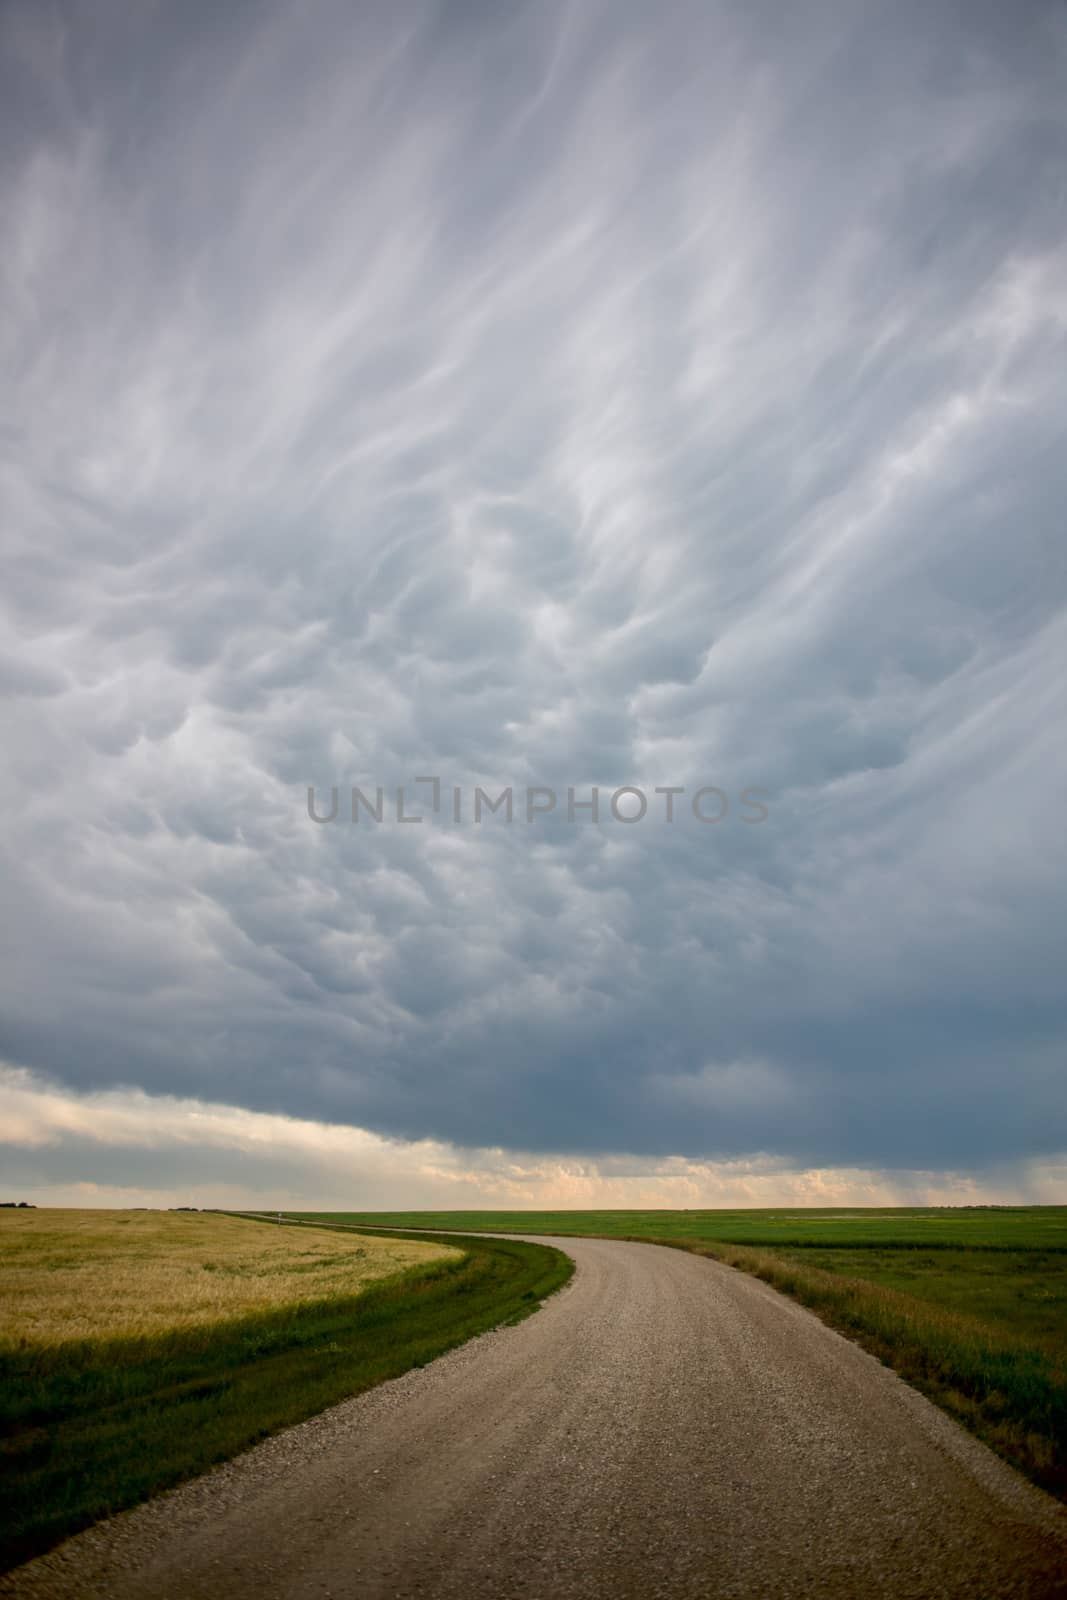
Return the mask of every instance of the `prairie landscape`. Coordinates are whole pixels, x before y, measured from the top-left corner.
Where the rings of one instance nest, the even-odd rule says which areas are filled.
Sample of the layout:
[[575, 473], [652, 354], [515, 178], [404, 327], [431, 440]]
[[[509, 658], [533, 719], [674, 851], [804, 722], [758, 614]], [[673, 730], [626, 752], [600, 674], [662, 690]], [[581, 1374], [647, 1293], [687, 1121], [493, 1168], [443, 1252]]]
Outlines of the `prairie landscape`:
[[1067, 833], [1067, 0], [1011, 4], [589, 0], [195, 3], [0, 0], [0, 318], [9, 405], [0, 417], [3, 958], [0, 979], [0, 1600], [1067, 1600]]

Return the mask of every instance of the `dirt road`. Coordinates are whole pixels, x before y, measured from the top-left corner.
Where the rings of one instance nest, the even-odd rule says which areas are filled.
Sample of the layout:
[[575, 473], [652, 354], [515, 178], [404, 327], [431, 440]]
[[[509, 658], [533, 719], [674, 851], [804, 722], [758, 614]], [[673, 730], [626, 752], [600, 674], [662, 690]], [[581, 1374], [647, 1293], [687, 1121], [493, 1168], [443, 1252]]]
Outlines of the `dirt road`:
[[524, 1325], [485, 1336], [432, 1364], [287, 1432], [201, 1480], [80, 1537], [0, 1582], [0, 1596], [106, 1596], [121, 1600], [261, 1600], [272, 1596], [502, 1600], [513, 1597], [687, 1600], [691, 1597], [893, 1597], [1067, 1597], [1067, 1515], [867, 1355], [759, 1282], [683, 1252], [616, 1241], [557, 1240], [579, 1263], [573, 1282]]

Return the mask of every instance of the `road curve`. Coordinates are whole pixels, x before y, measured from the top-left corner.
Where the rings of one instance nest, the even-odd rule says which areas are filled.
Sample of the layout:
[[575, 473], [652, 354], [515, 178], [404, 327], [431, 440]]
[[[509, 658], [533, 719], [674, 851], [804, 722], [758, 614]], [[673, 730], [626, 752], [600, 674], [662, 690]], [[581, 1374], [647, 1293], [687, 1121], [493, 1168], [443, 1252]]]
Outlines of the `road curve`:
[[491, 1334], [266, 1442], [223, 1468], [85, 1534], [0, 1580], [0, 1594], [23, 1600], [106, 1595], [112, 1600], [256, 1600], [264, 1597], [453, 1600], [590, 1597], [617, 1600], [886, 1596], [896, 1600], [1067, 1596], [1067, 1515], [878, 1363], [801, 1308], [750, 1277], [681, 1251], [619, 1241], [558, 1239], [579, 1265], [572, 1282], [523, 1325]]

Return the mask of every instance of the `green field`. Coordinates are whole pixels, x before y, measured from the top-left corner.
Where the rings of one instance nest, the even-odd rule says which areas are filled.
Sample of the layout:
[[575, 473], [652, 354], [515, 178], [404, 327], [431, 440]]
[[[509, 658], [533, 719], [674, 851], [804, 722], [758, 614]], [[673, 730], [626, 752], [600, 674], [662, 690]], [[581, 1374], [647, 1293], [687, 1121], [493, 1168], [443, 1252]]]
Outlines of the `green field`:
[[[11, 1567], [80, 1528], [206, 1469], [276, 1430], [311, 1416], [330, 1405], [426, 1362], [489, 1328], [522, 1319], [571, 1276], [572, 1264], [554, 1249], [502, 1240], [456, 1238], [454, 1250], [352, 1292], [317, 1289], [318, 1273], [348, 1272], [355, 1286], [384, 1241], [361, 1241], [350, 1233], [201, 1215], [194, 1222], [203, 1239], [200, 1277], [252, 1276], [251, 1288], [236, 1288], [260, 1297], [265, 1272], [280, 1298], [242, 1313], [230, 1292], [200, 1320], [189, 1323], [177, 1298], [171, 1327], [142, 1314], [128, 1284], [139, 1228], [116, 1225], [115, 1214], [82, 1212], [76, 1249], [52, 1237], [37, 1250], [37, 1294], [27, 1251], [5, 1250], [0, 1259], [0, 1299], [8, 1269], [25, 1309], [23, 1330], [10, 1310], [0, 1340], [0, 1461], [5, 1487], [0, 1502], [0, 1564]], [[46, 1231], [50, 1213], [37, 1211], [3, 1217], [11, 1243], [19, 1226]], [[97, 1278], [100, 1332], [93, 1334], [82, 1287]], [[189, 1267], [189, 1223], [181, 1223], [183, 1257], [170, 1291]], [[114, 1266], [111, 1290], [96, 1271], [104, 1247]], [[77, 1309], [76, 1338], [64, 1337], [64, 1307]], [[136, 1275], [146, 1286], [168, 1263], [157, 1260]], [[249, 1240], [241, 1265], [233, 1253], [235, 1231]], [[94, 1214], [107, 1234], [106, 1247], [91, 1240]], [[281, 1242], [292, 1244], [287, 1264]]]
[[1067, 1498], [1067, 1207], [840, 1210], [483, 1212], [347, 1213], [344, 1220], [415, 1227], [632, 1238], [688, 1249], [754, 1274], [800, 1301], [876, 1355], [1049, 1491]]
[[[340, 1213], [329, 1219], [408, 1228], [442, 1228], [475, 1231], [671, 1239], [691, 1239], [758, 1246], [889, 1246], [1015, 1248], [1067, 1251], [1067, 1206], [1001, 1208], [981, 1207], [867, 1209], [633, 1210], [394, 1212]], [[328, 1214], [293, 1213], [308, 1217]]]

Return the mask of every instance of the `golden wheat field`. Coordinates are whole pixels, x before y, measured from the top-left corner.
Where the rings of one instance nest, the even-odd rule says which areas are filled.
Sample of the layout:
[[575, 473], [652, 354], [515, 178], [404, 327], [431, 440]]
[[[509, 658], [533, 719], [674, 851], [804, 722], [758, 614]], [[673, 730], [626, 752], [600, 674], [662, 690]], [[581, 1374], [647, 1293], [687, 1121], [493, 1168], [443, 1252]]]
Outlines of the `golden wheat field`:
[[75, 1339], [144, 1335], [223, 1320], [281, 1305], [356, 1293], [370, 1282], [459, 1252], [442, 1245], [296, 1227], [272, 1227], [253, 1220], [203, 1213], [45, 1209], [0, 1211], [0, 1341], [55, 1344]]

